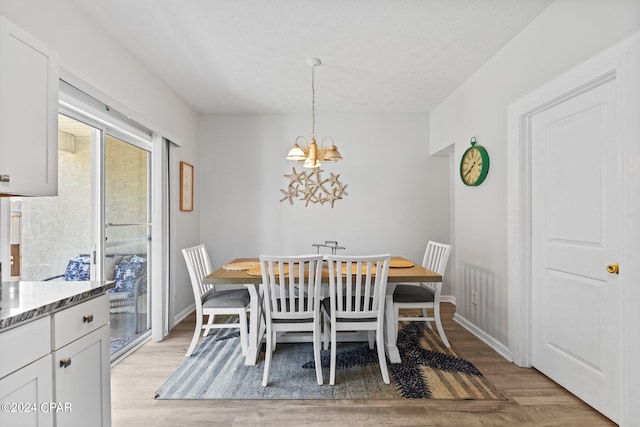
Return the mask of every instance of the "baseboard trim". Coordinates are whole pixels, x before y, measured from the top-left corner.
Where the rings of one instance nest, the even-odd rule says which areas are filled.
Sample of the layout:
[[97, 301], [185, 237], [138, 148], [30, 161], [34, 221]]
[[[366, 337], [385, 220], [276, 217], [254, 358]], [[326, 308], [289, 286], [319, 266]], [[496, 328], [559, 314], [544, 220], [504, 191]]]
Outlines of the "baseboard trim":
[[173, 320], [173, 324], [170, 329], [172, 329], [192, 313], [195, 309], [195, 303], [193, 303], [185, 309], [179, 313], [174, 316]]
[[510, 362], [514, 362], [514, 354], [506, 346], [495, 339], [462, 316], [456, 313], [452, 319], [455, 321], [502, 356]]
[[456, 299], [454, 296], [448, 295], [441, 295], [440, 300], [442, 302], [451, 303], [454, 305], [456, 305]]

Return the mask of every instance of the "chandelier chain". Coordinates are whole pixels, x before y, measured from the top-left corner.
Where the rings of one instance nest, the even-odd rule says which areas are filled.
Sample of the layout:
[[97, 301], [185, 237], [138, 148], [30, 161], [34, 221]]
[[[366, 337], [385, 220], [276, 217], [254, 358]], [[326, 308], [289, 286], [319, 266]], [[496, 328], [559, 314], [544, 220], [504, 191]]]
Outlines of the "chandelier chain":
[[315, 139], [315, 83], [314, 85], [315, 79], [315, 75], [314, 70], [315, 72], [315, 66], [311, 66], [312, 76], [312, 139]]
[[[311, 96], [312, 124], [311, 138], [308, 142], [304, 136], [298, 136], [286, 157], [287, 160], [299, 161], [304, 162], [302, 167], [309, 168], [319, 168], [322, 162], [336, 162], [342, 159], [342, 157], [331, 137], [324, 137], [319, 144], [316, 140], [315, 127], [316, 122], [315, 111], [315, 67], [322, 63], [318, 58], [308, 58], [307, 63], [311, 68], [311, 86], [312, 98]], [[299, 141], [304, 144], [301, 148]], [[327, 141], [327, 147], [323, 146]]]

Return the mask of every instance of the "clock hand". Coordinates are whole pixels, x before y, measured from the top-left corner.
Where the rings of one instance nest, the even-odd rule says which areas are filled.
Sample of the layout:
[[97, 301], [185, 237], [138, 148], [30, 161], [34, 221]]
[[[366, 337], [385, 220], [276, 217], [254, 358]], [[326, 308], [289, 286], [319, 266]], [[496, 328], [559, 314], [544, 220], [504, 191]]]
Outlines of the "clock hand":
[[474, 162], [467, 171], [464, 175], [465, 178], [472, 170], [475, 165], [475, 162]]

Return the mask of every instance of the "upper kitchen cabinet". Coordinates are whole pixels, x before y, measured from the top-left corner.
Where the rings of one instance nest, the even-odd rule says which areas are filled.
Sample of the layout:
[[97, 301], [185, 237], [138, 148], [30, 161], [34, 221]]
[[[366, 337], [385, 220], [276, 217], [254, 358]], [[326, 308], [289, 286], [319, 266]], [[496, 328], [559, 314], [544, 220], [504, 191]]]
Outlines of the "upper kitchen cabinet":
[[56, 52], [0, 15], [0, 195], [49, 196], [57, 195], [57, 123], [58, 101], [58, 62]]

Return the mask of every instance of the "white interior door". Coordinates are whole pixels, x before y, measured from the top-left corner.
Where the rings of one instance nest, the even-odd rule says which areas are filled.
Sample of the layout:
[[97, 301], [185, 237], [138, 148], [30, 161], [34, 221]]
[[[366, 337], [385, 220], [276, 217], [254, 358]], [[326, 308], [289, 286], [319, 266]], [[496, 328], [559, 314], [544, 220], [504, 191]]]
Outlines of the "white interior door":
[[608, 272], [607, 266], [616, 263], [619, 255], [620, 193], [620, 150], [616, 132], [616, 79], [612, 77], [531, 116], [532, 200], [532, 365], [614, 421], [619, 419], [620, 353], [620, 288], [617, 274]]

